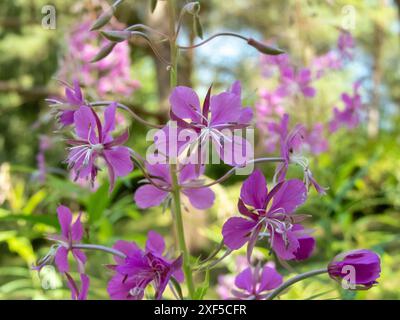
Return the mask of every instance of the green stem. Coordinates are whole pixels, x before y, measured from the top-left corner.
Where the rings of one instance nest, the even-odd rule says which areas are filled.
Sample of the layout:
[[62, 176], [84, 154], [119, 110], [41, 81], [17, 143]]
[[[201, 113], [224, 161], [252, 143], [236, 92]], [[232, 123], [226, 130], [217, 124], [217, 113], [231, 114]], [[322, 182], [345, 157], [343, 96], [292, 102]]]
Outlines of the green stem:
[[323, 274], [328, 272], [327, 268], [322, 268], [324, 269], [319, 269], [310, 271], [302, 274], [300, 274], [290, 279], [285, 282], [280, 286], [273, 291], [267, 296], [266, 300], [272, 300], [282, 292], [292, 285], [298, 282], [311, 277], [318, 275]]
[[[195, 288], [194, 285], [190, 260], [190, 255], [186, 245], [184, 230], [180, 196], [180, 190], [177, 173], [177, 164], [170, 163], [170, 168], [172, 191], [174, 211], [175, 217], [174, 221], [176, 226], [176, 230], [180, 249], [183, 255], [183, 269], [188, 290], [190, 299], [194, 299]], [[169, 21], [170, 35], [170, 52], [171, 58], [170, 83], [171, 89], [177, 86], [177, 68], [178, 52], [176, 44], [175, 29], [175, 0], [168, 0]]]

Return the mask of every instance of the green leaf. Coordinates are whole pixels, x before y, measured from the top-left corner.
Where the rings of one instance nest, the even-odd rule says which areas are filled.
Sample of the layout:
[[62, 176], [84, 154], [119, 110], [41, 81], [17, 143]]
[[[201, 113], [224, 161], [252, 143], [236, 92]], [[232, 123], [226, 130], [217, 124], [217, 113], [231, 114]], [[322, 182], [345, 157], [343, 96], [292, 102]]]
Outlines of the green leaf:
[[102, 216], [106, 208], [109, 206], [110, 202], [110, 198], [108, 193], [109, 185], [108, 183], [105, 183], [94, 192], [89, 198], [87, 205], [87, 211], [89, 218], [89, 222], [93, 223], [99, 220]]
[[197, 288], [194, 294], [194, 300], [203, 300], [203, 299], [207, 292], [209, 287], [210, 279], [210, 270], [206, 270], [205, 278], [203, 282], [200, 287]]

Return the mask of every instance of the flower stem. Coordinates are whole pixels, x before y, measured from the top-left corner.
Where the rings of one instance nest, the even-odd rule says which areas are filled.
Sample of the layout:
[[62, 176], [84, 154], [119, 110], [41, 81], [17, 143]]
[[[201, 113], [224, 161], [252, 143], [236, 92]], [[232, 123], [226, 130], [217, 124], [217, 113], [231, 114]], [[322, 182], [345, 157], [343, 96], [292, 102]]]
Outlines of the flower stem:
[[[174, 221], [176, 225], [176, 230], [180, 249], [183, 255], [183, 269], [188, 290], [189, 296], [193, 300], [195, 290], [190, 261], [190, 255], [186, 245], [184, 230], [180, 196], [180, 190], [177, 173], [177, 165], [172, 163], [170, 165], [171, 181], [174, 211], [175, 217]], [[170, 33], [170, 57], [171, 64], [170, 69], [170, 83], [171, 89], [177, 86], [177, 82], [178, 52], [176, 44], [175, 23], [176, 14], [175, 13], [175, 0], [168, 0], [169, 25]]]
[[319, 269], [310, 271], [302, 274], [300, 274], [288, 280], [269, 294], [266, 298], [266, 300], [272, 300], [282, 292], [286, 289], [290, 287], [292, 285], [305, 279], [328, 272], [327, 268], [322, 268], [324, 269]]
[[119, 257], [124, 259], [125, 257], [126, 259], [126, 255], [120, 251], [117, 250], [112, 248], [100, 245], [90, 244], [73, 244], [72, 247], [74, 249], [94, 250], [102, 251]]

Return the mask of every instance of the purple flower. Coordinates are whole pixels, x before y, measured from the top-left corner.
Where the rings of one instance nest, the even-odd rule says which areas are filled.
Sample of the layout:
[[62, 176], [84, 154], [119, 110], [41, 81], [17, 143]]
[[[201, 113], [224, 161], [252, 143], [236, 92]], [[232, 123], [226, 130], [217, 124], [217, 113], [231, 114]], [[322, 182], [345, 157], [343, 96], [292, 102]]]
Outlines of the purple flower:
[[352, 52], [355, 46], [355, 42], [350, 32], [343, 30], [340, 34], [338, 39], [337, 46], [341, 56], [344, 59], [352, 59], [353, 57], [353, 52]]
[[115, 127], [116, 104], [114, 103], [105, 109], [104, 114], [104, 123], [101, 122], [98, 116], [91, 108], [84, 106], [74, 113], [75, 132], [78, 138], [66, 141], [73, 146], [69, 148], [69, 154], [66, 161], [75, 174], [75, 179], [82, 178], [90, 178], [91, 183], [93, 184], [99, 169], [95, 163], [97, 158], [101, 158], [105, 161], [108, 171], [110, 182], [110, 190], [113, 189], [116, 177], [121, 176], [125, 176], [133, 170], [133, 164], [131, 160], [129, 148], [121, 145], [128, 140], [128, 132], [126, 131], [120, 136], [114, 139], [111, 134]]
[[315, 88], [311, 85], [313, 80], [312, 77], [311, 70], [307, 68], [303, 68], [296, 72], [294, 68], [289, 65], [281, 70], [281, 85], [280, 90], [286, 95], [293, 95], [298, 93], [296, 92], [301, 92], [305, 98], [311, 98], [315, 96], [316, 92]]
[[224, 225], [222, 231], [224, 242], [230, 249], [235, 250], [240, 248], [247, 243], [247, 256], [249, 261], [255, 244], [258, 239], [267, 236], [272, 250], [282, 259], [286, 260], [297, 259], [301, 259], [310, 255], [314, 247], [309, 245], [306, 238], [309, 237], [302, 227], [295, 223], [304, 219], [304, 216], [293, 214], [297, 207], [303, 204], [307, 197], [307, 191], [303, 182], [296, 179], [281, 182], [268, 192], [266, 181], [261, 171], [255, 170], [243, 183], [238, 204], [238, 211], [246, 218], [240, 217], [233, 217], [227, 220]]
[[61, 101], [54, 99], [47, 99], [48, 102], [50, 102], [50, 107], [54, 108], [58, 120], [62, 126], [66, 126], [70, 125], [74, 123], [74, 114], [80, 107], [84, 106], [89, 107], [86, 101], [85, 101], [78, 81], [74, 79], [73, 83], [73, 87], [71, 88], [67, 86], [65, 89], [65, 98]]
[[[220, 298], [224, 300], [230, 299], [232, 295], [231, 292], [235, 282], [235, 275], [231, 274], [226, 274], [222, 275], [219, 275], [218, 278], [218, 285], [217, 283], [216, 291]], [[238, 256], [236, 259], [236, 267], [235, 274], [242, 272], [243, 270], [249, 266], [249, 264], [246, 257], [242, 256]]]
[[[81, 212], [75, 221], [76, 222], [72, 222], [72, 213], [68, 207], [60, 205], [57, 209], [58, 218], [61, 228], [61, 234], [48, 236], [48, 239], [57, 242], [57, 245], [53, 246], [49, 253], [44, 257], [34, 269], [40, 271], [42, 267], [50, 263], [54, 260], [56, 266], [60, 273], [64, 274], [66, 276], [68, 285], [71, 289], [72, 299], [86, 299], [88, 287], [89, 287], [89, 278], [84, 274], [85, 264], [87, 259], [85, 254], [81, 250], [72, 248], [72, 244], [78, 244], [82, 241], [83, 235], [83, 226], [81, 220]], [[68, 258], [69, 253], [71, 253], [77, 265], [82, 284], [81, 290], [79, 290], [74, 280], [69, 274], [70, 268]]]
[[313, 176], [309, 166], [308, 159], [303, 156], [302, 152], [305, 142], [305, 138], [307, 133], [305, 127], [298, 123], [289, 133], [288, 130], [289, 115], [285, 114], [280, 124], [281, 146], [280, 154], [284, 161], [277, 166], [275, 177], [279, 183], [280, 182], [285, 180], [287, 171], [290, 163], [294, 163], [300, 166], [304, 171], [304, 182], [308, 189], [313, 186], [319, 194], [326, 194], [326, 189], [319, 185]]
[[330, 70], [340, 70], [343, 66], [342, 61], [338, 55], [336, 51], [330, 51], [320, 56], [317, 56], [312, 62], [312, 68], [316, 75], [317, 80], [318, 79], [325, 75], [325, 71]]
[[[109, 55], [100, 61], [93, 63], [89, 62], [96, 56], [101, 47], [105, 46], [109, 42], [100, 36], [98, 32], [89, 31], [93, 21], [87, 19], [69, 29], [67, 51], [60, 66], [57, 77], [61, 79], [67, 79], [78, 75], [79, 81], [87, 87], [96, 87], [96, 93], [101, 97], [111, 94], [117, 94], [126, 96], [130, 96], [140, 85], [137, 80], [132, 79], [130, 67], [131, 63], [130, 56], [130, 50], [128, 42], [121, 42], [117, 44]], [[122, 24], [111, 21], [107, 28], [115, 29], [124, 28]]]
[[232, 290], [232, 294], [237, 298], [243, 300], [263, 300], [268, 296], [267, 292], [276, 288], [282, 284], [283, 280], [282, 276], [272, 267], [265, 265], [262, 269], [260, 266], [254, 267], [256, 268], [249, 267], [244, 270], [237, 276], [235, 280], [235, 284], [238, 289]]
[[[249, 142], [240, 136], [234, 134], [234, 130], [246, 128], [249, 124], [253, 115], [251, 108], [243, 108], [241, 104], [241, 86], [239, 80], [232, 85], [230, 90], [217, 95], [211, 96], [211, 87], [209, 90], [201, 109], [198, 95], [190, 87], [179, 86], [174, 89], [169, 99], [171, 106], [171, 120], [176, 121], [178, 128], [178, 135], [181, 136], [181, 131], [189, 131], [195, 134], [190, 137], [190, 141], [184, 144], [184, 148], [180, 148], [177, 137], [170, 137], [167, 135], [165, 139], [160, 139], [157, 143], [158, 147], [165, 154], [172, 156], [176, 156], [181, 154], [186, 151], [188, 146], [193, 148], [191, 156], [195, 164], [204, 163], [206, 154], [208, 150], [207, 146], [210, 141], [221, 159], [227, 164], [233, 166], [245, 164], [253, 155], [253, 149]], [[175, 143], [172, 147], [176, 148], [177, 153], [172, 151], [165, 147], [166, 143], [171, 145], [171, 141]], [[164, 130], [165, 133], [170, 130]]]
[[[336, 256], [328, 266], [328, 272], [331, 278], [340, 282], [344, 279], [348, 280], [348, 284], [355, 286], [356, 289], [369, 289], [375, 284], [376, 284], [381, 272], [380, 259], [377, 254], [369, 250], [361, 249], [343, 253]], [[354, 273], [352, 275], [352, 269]]]
[[341, 99], [345, 106], [344, 110], [339, 110], [336, 106], [334, 109], [334, 113], [333, 118], [330, 122], [330, 127], [329, 128], [331, 132], [338, 131], [339, 127], [344, 126], [351, 130], [358, 126], [360, 119], [360, 110], [362, 109], [362, 105], [361, 96], [358, 91], [361, 84], [358, 80], [353, 86], [353, 94], [351, 95], [344, 93], [342, 94]]
[[172, 261], [164, 257], [165, 243], [161, 235], [153, 231], [149, 231], [145, 250], [140, 249], [135, 243], [131, 243], [124, 241], [118, 241], [114, 248], [122, 252], [126, 255], [125, 259], [117, 257], [115, 259], [117, 265], [112, 268], [117, 272], [109, 282], [107, 290], [111, 298], [115, 300], [139, 300], [143, 298], [145, 289], [151, 282], [156, 290], [155, 299], [161, 299], [163, 293], [172, 276], [178, 281], [182, 282], [184, 277], [181, 269], [182, 263], [182, 256]]
[[[154, 177], [152, 180], [155, 184], [147, 184], [138, 188], [134, 196], [134, 199], [139, 208], [143, 209], [159, 205], [164, 201], [170, 199], [170, 194], [168, 190], [171, 190], [171, 184], [172, 184], [169, 165], [165, 164], [156, 164], [152, 165], [147, 163], [146, 168], [150, 176]], [[209, 208], [213, 205], [215, 198], [214, 192], [209, 188], [189, 188], [192, 186], [199, 186], [204, 182], [198, 178], [204, 171], [203, 166], [198, 172], [196, 169], [196, 165], [189, 164], [180, 167], [178, 180], [182, 193], [187, 196], [191, 204], [198, 209], [205, 209]]]
[[307, 131], [305, 138], [305, 143], [308, 147], [311, 153], [315, 155], [318, 155], [328, 150], [329, 145], [328, 141], [324, 136], [324, 125], [321, 123], [315, 123], [312, 129]]

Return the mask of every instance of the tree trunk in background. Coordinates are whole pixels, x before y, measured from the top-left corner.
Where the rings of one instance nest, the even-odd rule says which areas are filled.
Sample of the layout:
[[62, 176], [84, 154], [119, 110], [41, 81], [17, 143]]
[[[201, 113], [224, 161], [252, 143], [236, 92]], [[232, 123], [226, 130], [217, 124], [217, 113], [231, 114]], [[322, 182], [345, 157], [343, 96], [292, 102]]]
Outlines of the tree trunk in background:
[[383, 45], [384, 31], [377, 21], [374, 27], [373, 44], [373, 74], [372, 76], [373, 84], [371, 104], [368, 111], [368, 133], [369, 137], [374, 138], [379, 134], [380, 114], [381, 92], [380, 94], [382, 79], [382, 49]]
[[[168, 69], [167, 71], [167, 66], [153, 55], [156, 69], [158, 92], [160, 103], [160, 111], [167, 114], [169, 108], [168, 99], [170, 91], [170, 77]], [[169, 29], [167, 15], [168, 17], [167, 8], [167, 1], [159, 1], [155, 10], [154, 13], [148, 15], [146, 24], [167, 34]], [[191, 52], [181, 52], [180, 54], [178, 80], [179, 85], [191, 86], [191, 78], [193, 63], [193, 56]], [[158, 43], [156, 45], [161, 55], [168, 60], [170, 55], [169, 50], [169, 44], [167, 41]]]

